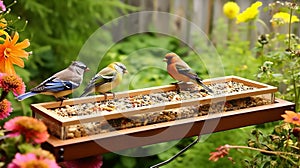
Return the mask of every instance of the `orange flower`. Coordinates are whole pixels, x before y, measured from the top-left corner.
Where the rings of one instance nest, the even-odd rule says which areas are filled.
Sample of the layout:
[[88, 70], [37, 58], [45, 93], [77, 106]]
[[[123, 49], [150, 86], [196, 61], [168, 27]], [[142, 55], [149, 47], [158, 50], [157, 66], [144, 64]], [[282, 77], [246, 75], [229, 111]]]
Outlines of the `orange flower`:
[[288, 110], [284, 112], [287, 114], [280, 115], [284, 118], [284, 122], [291, 123], [296, 125], [300, 125], [300, 114], [298, 113], [292, 112], [294, 111], [288, 111]]
[[29, 53], [24, 50], [26, 48], [30, 45], [28, 38], [18, 44], [17, 42], [19, 38], [19, 34], [16, 32], [12, 39], [10, 37], [6, 37], [6, 39], [4, 43], [2, 44], [0, 44], [0, 72], [10, 74], [15, 74], [15, 70], [14, 69], [13, 64], [17, 65], [23, 68], [24, 67], [24, 63], [22, 58], [24, 58], [28, 59]]

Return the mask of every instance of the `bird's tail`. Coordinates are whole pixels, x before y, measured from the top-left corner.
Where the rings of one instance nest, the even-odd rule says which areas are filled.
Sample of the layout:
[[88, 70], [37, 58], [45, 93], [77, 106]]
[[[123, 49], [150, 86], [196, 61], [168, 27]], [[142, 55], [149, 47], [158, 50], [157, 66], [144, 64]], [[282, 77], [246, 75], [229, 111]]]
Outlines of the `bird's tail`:
[[21, 95], [20, 95], [17, 97], [15, 98], [19, 101], [21, 101], [25, 99], [33, 96], [39, 93], [33, 92], [28, 92], [26, 93], [25, 93]]
[[202, 84], [202, 80], [198, 77], [195, 78], [197, 79], [195, 79], [197, 83], [203, 87], [204, 89], [208, 91], [208, 92], [213, 94], [214, 93], [212, 89], [211, 89], [203, 83]]

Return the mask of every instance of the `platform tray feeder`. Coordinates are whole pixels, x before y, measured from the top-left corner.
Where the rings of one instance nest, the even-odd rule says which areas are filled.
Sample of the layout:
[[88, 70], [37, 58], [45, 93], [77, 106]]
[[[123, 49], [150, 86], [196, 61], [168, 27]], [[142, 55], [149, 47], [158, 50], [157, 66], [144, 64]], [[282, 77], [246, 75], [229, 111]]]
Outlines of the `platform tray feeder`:
[[[275, 99], [274, 95], [278, 88], [272, 86], [235, 76], [227, 76], [202, 81], [214, 91], [214, 94], [209, 94], [200, 87], [196, 87], [191, 83], [187, 83], [175, 85], [169, 85], [147, 88], [133, 90], [104, 95], [91, 96], [66, 100], [62, 104], [59, 102], [50, 102], [34, 104], [31, 105], [32, 110], [35, 117], [43, 121], [47, 126], [51, 135], [47, 142], [43, 144], [43, 147], [53, 152], [58, 160], [69, 160], [116, 151], [168, 141], [204, 134], [236, 128], [251, 125], [274, 121], [281, 119], [280, 115], [286, 110], [293, 110], [295, 104], [279, 99]], [[214, 130], [202, 130], [203, 126], [210, 123], [216, 126]], [[150, 137], [145, 138], [141, 141], [131, 137]], [[182, 135], [177, 133], [182, 131]]]

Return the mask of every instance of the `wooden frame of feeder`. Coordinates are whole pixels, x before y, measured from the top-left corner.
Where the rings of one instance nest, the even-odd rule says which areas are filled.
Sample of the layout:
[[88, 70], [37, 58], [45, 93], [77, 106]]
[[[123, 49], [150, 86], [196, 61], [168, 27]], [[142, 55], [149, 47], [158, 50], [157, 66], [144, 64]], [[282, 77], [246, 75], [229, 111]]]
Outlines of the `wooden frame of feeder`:
[[[234, 76], [228, 76], [226, 77], [218, 78], [202, 81], [206, 84], [209, 84], [232, 81], [242, 83], [245, 85], [256, 88], [256, 89], [235, 93], [225, 94], [227, 95], [208, 96], [195, 99], [185, 100], [173, 102], [165, 102], [162, 104], [158, 104], [128, 109], [121, 111], [112, 111], [110, 112], [104, 111], [98, 114], [83, 116], [69, 117], [71, 118], [61, 117], [54, 113], [50, 113], [48, 109], [58, 108], [68, 105], [72, 105], [93, 102], [97, 101], [98, 102], [109, 99], [136, 96], [160, 92], [174, 91], [180, 88], [190, 87], [192, 84], [174, 85], [168, 85], [156, 87], [133, 90], [113, 94], [94, 96], [65, 100], [62, 104], [59, 102], [51, 102], [35, 104], [31, 105], [33, 112], [53, 122], [62, 128], [66, 126], [91, 122], [97, 122], [103, 120], [115, 119], [127, 116], [131, 116], [137, 114], [160, 111], [188, 106], [209, 104], [210, 102], [225, 101], [267, 94], [271, 94], [271, 101], [275, 99], [274, 92], [278, 91], [276, 87], [271, 86], [250, 80]], [[104, 153], [109, 151], [99, 146], [96, 151], [75, 152], [73, 157], [70, 151], [80, 150], [74, 148], [79, 148], [83, 150], [89, 146], [96, 148], [94, 140], [97, 139], [104, 142], [110, 142], [111, 139], [122, 143], [115, 144], [111, 151], [115, 151], [133, 147], [141, 146], [165, 141], [177, 139], [176, 133], [156, 140], [149, 138], [150, 140], [146, 142], [124, 142], [118, 139], [125, 135], [144, 136], [152, 135], [168, 127], [182, 129], [187, 125], [191, 126], [191, 129], [185, 137], [193, 136], [199, 134], [204, 121], [209, 122], [215, 119], [204, 116], [187, 119], [176, 120], [175, 126], [173, 121], [127, 129], [93, 135], [87, 137], [83, 137], [65, 140], [61, 140], [53, 136], [48, 141], [47, 146], [53, 149], [53, 151], [58, 157], [58, 153], [64, 153], [63, 155], [65, 160], [69, 160], [91, 155]], [[285, 109], [289, 109], [292, 108], [293, 104], [282, 100], [277, 100], [277, 103], [239, 110], [227, 112], [216, 118], [223, 117], [219, 120], [224, 124], [223, 122], [227, 123], [227, 127], [221, 128], [217, 127], [215, 131], [219, 131], [229, 129], [266, 122], [278, 120]], [[251, 116], [253, 119], [251, 122], [240, 123], [242, 118]], [[269, 113], [271, 119], [262, 119], [259, 115], [266, 115], [265, 112]], [[237, 124], [233, 121], [229, 121], [228, 118], [237, 118], [240, 124]], [[254, 115], [257, 115], [257, 121], [254, 121]], [[64, 152], [60, 152], [61, 148], [65, 149]], [[175, 133], [178, 130], [174, 129]], [[273, 109], [273, 113], [270, 109]]]
[[[69, 118], [61, 117], [53, 113], [49, 113], [48, 109], [58, 108], [67, 105], [71, 105], [87, 103], [96, 101], [98, 102], [110, 99], [117, 98], [130, 97], [139, 95], [143, 95], [152, 93], [172, 91], [182, 88], [191, 87], [191, 83], [187, 84], [177, 85], [168, 85], [148, 88], [133, 90], [111, 94], [95, 96], [91, 96], [87, 97], [64, 100], [62, 104], [59, 102], [52, 102], [33, 104], [30, 106], [34, 113], [41, 115], [49, 120], [54, 122], [61, 126], [65, 126], [90, 122], [96, 122], [100, 120], [106, 119], [106, 120], [119, 118], [125, 116], [129, 116], [144, 113], [149, 111], [150, 108], [152, 112], [171, 109], [189, 106], [203, 104], [208, 104], [213, 101], [215, 102], [219, 100], [222, 101], [226, 101], [253, 96], [261, 95], [266, 94], [271, 94], [277, 91], [277, 88], [269, 85], [264, 84], [254, 81], [234, 76], [228, 76], [223, 78], [217, 78], [210, 80], [203, 81], [204, 84], [210, 84], [215, 83], [232, 81], [242, 83], [248, 86], [254, 87], [258, 88], [257, 89], [245, 91], [240, 93], [235, 93], [223, 95], [211, 96], [203, 97], [195, 99], [179, 101], [175, 102], [165, 102], [162, 104], [141, 107], [128, 109], [123, 111], [116, 111], [108, 112], [104, 111], [99, 114], [83, 116], [78, 116]], [[274, 97], [270, 99], [274, 99]]]
[[[121, 130], [106, 133], [71, 139], [63, 140], [53, 136], [50, 136], [46, 143], [42, 144], [42, 147], [52, 152], [58, 161], [71, 160], [96, 155], [128, 149], [157, 143], [181, 139], [187, 137], [197, 136], [201, 133], [201, 135], [237, 128], [269, 122], [276, 121], [282, 119], [281, 115], [283, 114], [285, 110], [294, 110], [295, 106], [293, 103], [279, 99], [276, 99], [274, 104], [265, 105], [232, 111], [228, 111], [222, 114], [210, 115], [167, 122]], [[210, 132], [205, 131], [200, 132], [205, 124], [215, 123], [218, 122], [215, 129]], [[150, 137], [141, 141], [137, 138], [133, 141], [126, 141], [126, 136], [135, 137]], [[168, 128], [169, 134], [166, 136], [152, 136], [162, 132]], [[187, 132], [184, 137], [178, 135], [178, 133], [183, 131]]]

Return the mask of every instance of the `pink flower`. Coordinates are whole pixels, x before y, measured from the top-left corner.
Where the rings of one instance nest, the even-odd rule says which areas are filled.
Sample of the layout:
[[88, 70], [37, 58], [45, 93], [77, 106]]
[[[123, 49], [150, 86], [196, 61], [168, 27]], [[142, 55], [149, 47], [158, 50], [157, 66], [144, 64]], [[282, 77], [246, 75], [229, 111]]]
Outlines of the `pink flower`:
[[70, 161], [66, 161], [61, 164], [63, 167], [70, 168], [81, 168], [85, 167], [92, 168], [101, 168], [101, 167], [103, 163], [102, 156], [100, 155], [96, 156], [93, 156], [80, 159]]
[[35, 154], [31, 153], [23, 154], [17, 153], [15, 156], [15, 157], [12, 162], [8, 165], [8, 168], [59, 168], [59, 167], [55, 161], [56, 160], [49, 160], [51, 159], [37, 157]]
[[5, 6], [3, 1], [1, 0], [0, 2], [0, 6], [1, 10], [0, 13], [7, 11], [6, 10], [6, 6]]
[[6, 92], [13, 91], [13, 93], [16, 97], [17, 96], [24, 93], [25, 91], [25, 85], [21, 78], [18, 76], [14, 74], [5, 74], [1, 73], [0, 78], [0, 87]]
[[43, 122], [38, 120], [37, 119], [25, 116], [19, 116], [10, 120], [4, 124], [4, 128], [7, 130], [13, 132], [7, 135], [11, 137], [22, 135], [25, 137], [27, 143], [28, 142], [41, 143], [46, 141], [48, 139], [49, 135], [47, 131], [47, 128]]
[[8, 117], [12, 111], [14, 109], [11, 107], [11, 103], [6, 99], [5, 99], [1, 101], [0, 104], [0, 118], [1, 120]]

